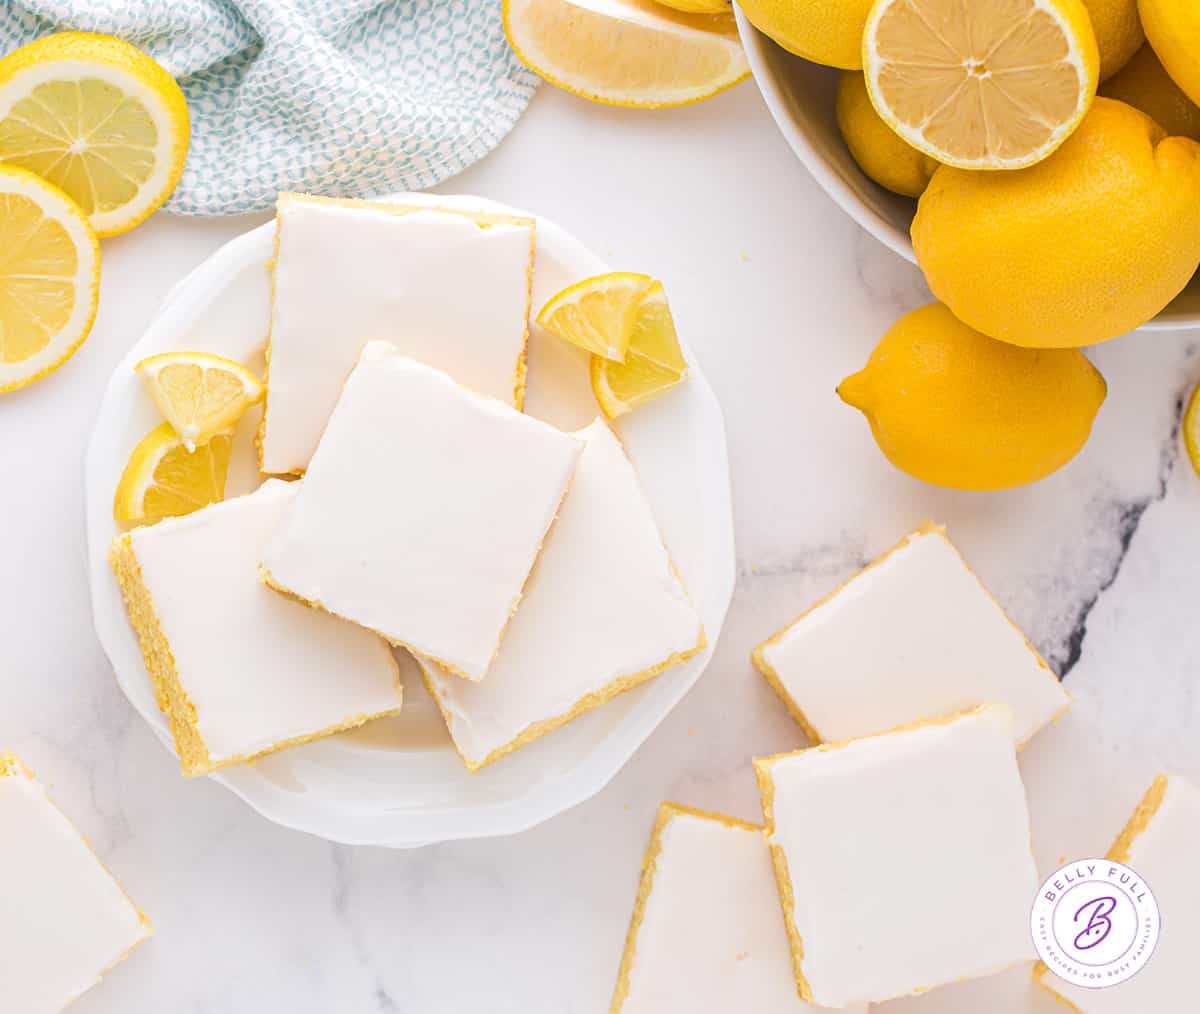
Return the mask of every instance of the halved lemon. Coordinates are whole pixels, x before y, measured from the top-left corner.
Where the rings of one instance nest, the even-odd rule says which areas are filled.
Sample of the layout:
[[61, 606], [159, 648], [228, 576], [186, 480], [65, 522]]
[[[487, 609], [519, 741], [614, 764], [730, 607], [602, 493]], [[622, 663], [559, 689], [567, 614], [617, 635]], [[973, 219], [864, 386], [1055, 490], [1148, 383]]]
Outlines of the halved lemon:
[[248, 407], [256, 403], [263, 397], [264, 387], [257, 377], [237, 362], [208, 353], [183, 351], [159, 354], [143, 360], [135, 366], [135, 372], [142, 377], [153, 400], [189, 451], [208, 441], [217, 434], [232, 428]]
[[624, 364], [594, 355], [591, 361], [591, 380], [594, 393], [607, 418], [613, 419], [666, 392], [686, 379], [687, 365], [679, 346], [677, 334], [662, 282], [654, 281], [642, 301]]
[[1186, 453], [1195, 472], [1200, 476], [1200, 384], [1192, 392], [1185, 411], [1182, 424]]
[[184, 515], [223, 499], [233, 438], [232, 432], [217, 434], [207, 443], [190, 452], [168, 421], [148, 433], [134, 449], [120, 479], [114, 499], [114, 518], [122, 522], [152, 523], [167, 517]]
[[972, 169], [1011, 169], [1031, 165], [1046, 157], [1070, 135], [1088, 110], [1098, 85], [1099, 54], [1088, 14], [1081, 0], [991, 0], [970, 4], [960, 0], [877, 0], [867, 19], [863, 42], [863, 62], [870, 99], [886, 123], [911, 145], [945, 164]]
[[0, 394], [32, 383], [61, 366], [79, 348], [92, 327], [98, 305], [101, 255], [98, 240], [77, 206], [61, 191], [23, 169], [0, 165]]
[[114, 37], [78, 32], [65, 32], [44, 37], [0, 58], [0, 161], [26, 168], [53, 183], [77, 202], [99, 236], [117, 235], [134, 227], [164, 203], [182, 176], [190, 138], [190, 123], [186, 101], [176, 81], [157, 63], [136, 47]]
[[751, 73], [731, 14], [685, 14], [648, 0], [503, 0], [503, 17], [507, 37], [518, 57], [536, 73], [557, 86], [592, 101], [621, 106], [651, 108], [683, 105], [706, 99], [744, 80]]
[[642, 301], [653, 281], [649, 275], [626, 272], [613, 272], [585, 279], [564, 289], [547, 301], [536, 318], [537, 324], [569, 342], [597, 355], [620, 362], [624, 361]]

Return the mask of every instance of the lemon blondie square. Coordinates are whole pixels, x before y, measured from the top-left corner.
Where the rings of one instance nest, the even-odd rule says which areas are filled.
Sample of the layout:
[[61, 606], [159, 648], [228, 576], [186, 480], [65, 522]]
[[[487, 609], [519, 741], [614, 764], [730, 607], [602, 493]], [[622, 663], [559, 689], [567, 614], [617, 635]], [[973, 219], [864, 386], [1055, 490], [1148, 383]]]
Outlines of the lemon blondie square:
[[468, 767], [476, 770], [696, 654], [705, 645], [702, 623], [671, 563], [637, 476], [618, 439], [600, 419], [578, 434], [585, 444], [565, 499], [486, 679], [477, 683], [462, 680], [429, 660], [422, 661], [428, 687], [441, 708], [457, 750]]
[[929, 720], [887, 733], [754, 760], [797, 981], [805, 998], [826, 1008], [880, 1002], [917, 993], [963, 979], [987, 976], [1035, 957], [1028, 914], [1038, 886], [1025, 793], [1018, 769], [1009, 708], [986, 704], [963, 715]]
[[[1107, 854], [1107, 858], [1129, 866], [1152, 887], [1164, 927], [1151, 956], [1132, 977], [1104, 989], [1084, 989], [1057, 977], [1042, 963], [1035, 970], [1036, 981], [1079, 1014], [1148, 1014], [1187, 1009], [1194, 994], [1196, 954], [1200, 951], [1200, 931], [1195, 922], [1195, 913], [1200, 910], [1200, 871], [1196, 868], [1200, 852], [1200, 789], [1180, 776], [1163, 774], [1156, 778]], [[1137, 952], [1128, 955], [1128, 960], [1138, 960]]]
[[313, 611], [263, 585], [257, 571], [264, 545], [299, 492], [299, 484], [270, 479], [255, 492], [118, 536], [112, 547], [111, 561], [162, 709], [168, 717], [184, 774], [197, 776], [349, 728], [401, 709], [402, 695], [397, 663], [389, 646], [376, 635], [337, 618]]
[[954, 714], [986, 702], [1005, 702], [1012, 710], [1016, 742], [1023, 744], [1069, 706], [1070, 698], [1050, 668], [1001, 609], [939, 526], [926, 525], [913, 533], [753, 651], [755, 663], [814, 742], [852, 739], [891, 729], [930, 716]]
[[364, 349], [331, 418], [297, 497], [287, 510], [262, 556], [264, 577], [273, 587], [370, 629], [470, 680], [485, 677], [575, 469], [583, 442], [500, 402], [464, 388], [445, 373], [403, 356], [390, 343], [371, 342]]
[[[761, 827], [667, 802], [661, 805], [643, 865], [640, 885], [611, 1010], [613, 1014], [659, 1014], [666, 1011], [685, 1011], [689, 1014], [726, 1014], [743, 1011], [776, 1014], [820, 1014], [821, 1010], [801, 999], [794, 979], [785, 929], [781, 923], [769, 849]], [[866, 1005], [855, 1005], [845, 1014], [865, 1014]]]
[[83, 837], [49, 799], [45, 791], [14, 754], [0, 752], [0, 837], [5, 861], [0, 865], [0, 1007], [8, 1014], [56, 1014], [96, 984], [100, 978], [152, 934], [149, 922], [94, 854]]
[[389, 340], [405, 354], [445, 371], [469, 388], [519, 408], [523, 405], [535, 228], [534, 219], [451, 210], [420, 205], [332, 199], [285, 193], [278, 196], [265, 409], [259, 437], [260, 467], [266, 473], [300, 473], [306, 468], [345, 382], [367, 340]]

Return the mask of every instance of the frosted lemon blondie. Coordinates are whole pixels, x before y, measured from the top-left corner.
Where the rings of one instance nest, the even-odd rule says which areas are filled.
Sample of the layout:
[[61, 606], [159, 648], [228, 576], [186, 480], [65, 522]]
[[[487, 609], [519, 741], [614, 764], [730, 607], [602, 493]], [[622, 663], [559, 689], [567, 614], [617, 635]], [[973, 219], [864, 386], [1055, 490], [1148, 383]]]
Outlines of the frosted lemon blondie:
[[1012, 709], [1015, 741], [1022, 744], [1070, 705], [1069, 697], [1051, 670], [996, 603], [940, 528], [929, 524], [916, 531], [755, 650], [753, 660], [815, 743], [855, 738], [901, 726], [929, 716], [953, 714], [985, 702], [1004, 702]]
[[698, 652], [705, 642], [701, 621], [673, 568], [635, 472], [616, 437], [601, 420], [579, 433], [585, 443], [572, 483], [487, 677], [477, 684], [459, 679], [433, 663], [425, 662], [426, 681], [443, 712], [454, 743], [467, 766], [475, 770]]
[[56, 1014], [98, 982], [102, 976], [152, 933], [150, 924], [92, 852], [87, 843], [49, 799], [41, 786], [13, 754], [0, 754], [0, 841], [4, 859], [0, 866], [0, 1008], [8, 1014]]
[[1107, 857], [1130, 866], [1151, 886], [1162, 917], [1162, 932], [1152, 956], [1134, 976], [1110, 988], [1085, 989], [1061, 980], [1040, 963], [1035, 973], [1039, 983], [1080, 1014], [1150, 1014], [1187, 1009], [1194, 1003], [1196, 955], [1200, 950], [1200, 930], [1194, 918], [1200, 907], [1200, 871], [1196, 868], [1200, 850], [1200, 789], [1178, 776], [1159, 775], [1109, 851]]
[[535, 227], [532, 219], [451, 211], [412, 205], [329, 199], [284, 193], [278, 198], [265, 414], [260, 435], [260, 466], [267, 473], [301, 472], [307, 465], [346, 380], [367, 340], [389, 340], [407, 355], [445, 371], [467, 387], [521, 408], [523, 397]]
[[372, 342], [365, 347], [333, 414], [300, 491], [263, 554], [263, 575], [272, 586], [377, 632], [471, 680], [486, 674], [574, 471], [583, 442], [500, 402], [465, 389], [444, 373], [404, 356], [388, 343]]
[[905, 729], [755, 761], [797, 980], [805, 998], [826, 1008], [880, 1002], [968, 978], [982, 977], [1035, 957], [1027, 915], [1039, 883], [1032, 854], [1026, 800], [1017, 765], [1009, 711], [1003, 705], [986, 705], [960, 716], [923, 722]]
[[257, 575], [262, 549], [299, 491], [299, 484], [270, 480], [253, 493], [119, 536], [112, 547], [111, 561], [139, 639], [160, 706], [168, 717], [184, 773], [193, 777], [348, 728], [401, 709], [401, 689], [396, 662], [389, 646], [371, 632], [308, 608], [264, 586]]
[[[780, 920], [770, 853], [761, 827], [665, 802], [660, 808], [642, 870], [641, 881], [612, 1006], [612, 1014], [660, 1014], [667, 1011], [685, 1011], [689, 1014], [727, 1014], [744, 1011], [777, 1014], [819, 1014], [820, 1009], [801, 1000], [793, 976], [785, 930]], [[866, 1012], [862, 1005], [850, 1009], [856, 1014]]]

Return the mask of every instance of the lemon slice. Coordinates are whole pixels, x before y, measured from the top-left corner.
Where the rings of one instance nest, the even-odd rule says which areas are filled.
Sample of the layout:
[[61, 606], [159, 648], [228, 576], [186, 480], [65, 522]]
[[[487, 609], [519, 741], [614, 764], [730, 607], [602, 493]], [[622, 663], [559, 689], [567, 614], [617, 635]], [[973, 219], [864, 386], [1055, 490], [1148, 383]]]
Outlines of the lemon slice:
[[189, 452], [170, 423], [163, 423], [147, 434], [132, 452], [118, 485], [114, 500], [114, 518], [122, 522], [152, 523], [167, 517], [183, 515], [223, 499], [233, 437], [229, 432], [216, 435], [207, 443]]
[[1186, 452], [1194, 470], [1200, 476], [1200, 384], [1192, 392], [1184, 414], [1182, 426]]
[[231, 429], [248, 407], [263, 398], [264, 386], [253, 374], [239, 363], [211, 354], [199, 352], [170, 352], [149, 357], [136, 365], [135, 371], [144, 381], [150, 394], [166, 420], [170, 423], [189, 451], [208, 441], [216, 434]]
[[63, 364], [80, 346], [92, 327], [98, 304], [101, 253], [97, 237], [75, 204], [57, 189], [25, 170], [0, 165], [0, 394], [37, 381]]
[[960, 0], [878, 0], [868, 16], [863, 43], [863, 61], [870, 98], [885, 122], [911, 145], [940, 161], [960, 168], [1009, 169], [1031, 165], [1046, 157], [1066, 139], [1082, 119], [1096, 93], [1099, 59], [1096, 41], [1086, 9], [1079, 0], [999, 0], [967, 4]]
[[189, 115], [183, 95], [176, 81], [146, 54], [120, 39], [80, 32], [65, 32], [40, 38], [0, 59], [0, 161], [26, 168], [59, 187], [78, 203], [100, 237], [130, 230], [165, 202], [182, 175], [190, 137]]
[[706, 99], [744, 80], [750, 72], [731, 14], [685, 14], [648, 0], [503, 0], [505, 33], [518, 57], [536, 73], [557, 86], [592, 101], [621, 106], [651, 108], [682, 105]]
[[594, 393], [607, 418], [613, 419], [658, 396], [682, 382], [686, 378], [687, 364], [680, 349], [676, 331], [662, 283], [655, 280], [642, 301], [624, 363], [617, 363], [600, 356], [593, 356], [591, 363], [591, 380]]
[[647, 275], [625, 272], [612, 272], [583, 280], [560, 291], [543, 306], [536, 319], [537, 324], [569, 342], [600, 356], [620, 362], [624, 362], [642, 301], [653, 280]]

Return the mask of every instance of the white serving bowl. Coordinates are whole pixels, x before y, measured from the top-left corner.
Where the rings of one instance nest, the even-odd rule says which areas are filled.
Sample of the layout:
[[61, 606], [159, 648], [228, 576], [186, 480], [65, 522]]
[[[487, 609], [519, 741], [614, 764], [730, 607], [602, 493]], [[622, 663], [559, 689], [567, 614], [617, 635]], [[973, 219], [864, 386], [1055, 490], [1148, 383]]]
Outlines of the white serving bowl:
[[[755, 79], [775, 122], [799, 159], [829, 196], [864, 229], [908, 261], [916, 263], [909, 232], [916, 202], [889, 192], [866, 177], [858, 167], [841, 138], [835, 116], [835, 96], [839, 70], [816, 64], [787, 52], [749, 22], [743, 11], [735, 5], [738, 28]], [[1200, 328], [1200, 276], [1151, 322], [1143, 326], [1148, 330]]]

